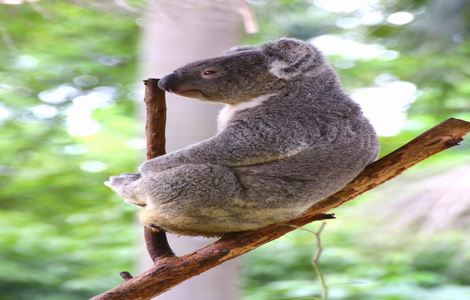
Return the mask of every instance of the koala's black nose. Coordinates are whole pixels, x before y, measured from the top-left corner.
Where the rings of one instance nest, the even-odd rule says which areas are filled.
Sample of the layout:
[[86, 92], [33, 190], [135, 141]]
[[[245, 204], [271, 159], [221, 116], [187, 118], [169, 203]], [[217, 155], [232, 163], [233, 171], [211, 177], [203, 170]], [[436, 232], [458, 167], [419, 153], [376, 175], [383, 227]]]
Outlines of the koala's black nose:
[[178, 81], [179, 77], [176, 73], [172, 73], [170, 74], [165, 76], [159, 80], [158, 85], [159, 88], [164, 90], [168, 92], [172, 92], [175, 91], [178, 84]]

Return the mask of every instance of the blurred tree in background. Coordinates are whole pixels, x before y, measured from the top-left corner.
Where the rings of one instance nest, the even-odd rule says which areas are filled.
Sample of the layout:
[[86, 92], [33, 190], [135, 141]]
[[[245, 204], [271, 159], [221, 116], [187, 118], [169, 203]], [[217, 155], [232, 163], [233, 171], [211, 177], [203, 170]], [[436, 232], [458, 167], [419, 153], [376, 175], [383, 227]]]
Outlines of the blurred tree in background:
[[[141, 84], [136, 84], [137, 41], [142, 23], [139, 14], [144, 5], [142, 1], [47, 1], [29, 2], [0, 0], [0, 225], [0, 300], [25, 299], [84, 299], [120, 282], [116, 271], [131, 270], [135, 259], [135, 243], [141, 232], [130, 226], [135, 212], [103, 186], [102, 182], [110, 175], [134, 169], [144, 148], [140, 127], [136, 121], [134, 100], [140, 101]], [[327, 55], [350, 94], [361, 104], [381, 135], [382, 154], [388, 153], [422, 131], [451, 116], [470, 120], [470, 7], [466, 0], [381, 0], [251, 0], [260, 28], [260, 32], [247, 38], [245, 43], [257, 43], [282, 36], [310, 39]], [[339, 219], [328, 223], [323, 236], [325, 249], [320, 262], [330, 288], [330, 299], [366, 300], [427, 299], [445, 300], [470, 299], [468, 222], [451, 222], [453, 226], [426, 234], [422, 233], [423, 223], [409, 222], [399, 227], [397, 216], [424, 215], [418, 208], [391, 205], [398, 197], [407, 195], [406, 202], [434, 201], [445, 207], [459, 197], [462, 209], [452, 220], [462, 220], [470, 214], [470, 184], [458, 185], [458, 192], [450, 192], [458, 179], [468, 179], [468, 171], [438, 179], [433, 178], [445, 168], [449, 172], [458, 165], [469, 166], [469, 141], [460, 147], [439, 155], [411, 171], [409, 176], [370, 193], [338, 210]], [[319, 294], [319, 285], [310, 263], [314, 241], [311, 235], [302, 231], [297, 231], [248, 255], [245, 270], [243, 299], [312, 299]], [[405, 192], [405, 188], [417, 187], [417, 183], [432, 179], [434, 184], [422, 185], [421, 191]], [[445, 190], [439, 200], [433, 200], [433, 185]], [[381, 215], [381, 209], [393, 212], [390, 217]], [[447, 212], [443, 208], [441, 218], [449, 219]]]

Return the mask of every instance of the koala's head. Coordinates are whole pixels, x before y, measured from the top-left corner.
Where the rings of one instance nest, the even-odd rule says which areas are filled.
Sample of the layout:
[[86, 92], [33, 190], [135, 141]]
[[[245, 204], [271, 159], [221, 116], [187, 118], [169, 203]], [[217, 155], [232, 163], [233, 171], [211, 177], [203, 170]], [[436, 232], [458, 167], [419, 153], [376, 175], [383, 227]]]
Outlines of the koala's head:
[[197, 98], [203, 100], [232, 104], [246, 101], [252, 98], [267, 94], [271, 94], [284, 87], [290, 82], [296, 80], [301, 76], [315, 73], [326, 65], [320, 52], [310, 44], [296, 39], [284, 38], [276, 41], [267, 43], [257, 47], [240, 47], [229, 50], [223, 56], [198, 61], [177, 69], [172, 73], [163, 77], [159, 82], [159, 88], [187, 97]]

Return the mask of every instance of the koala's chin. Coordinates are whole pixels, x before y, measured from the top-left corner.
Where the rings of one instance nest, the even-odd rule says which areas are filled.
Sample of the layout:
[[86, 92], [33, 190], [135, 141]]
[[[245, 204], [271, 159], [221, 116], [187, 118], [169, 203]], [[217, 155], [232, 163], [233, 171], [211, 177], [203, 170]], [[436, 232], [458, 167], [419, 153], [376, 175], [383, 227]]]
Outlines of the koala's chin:
[[209, 100], [207, 96], [201, 91], [196, 89], [191, 89], [187, 90], [181, 91], [176, 91], [175, 94], [185, 97], [198, 99], [200, 100], [207, 101]]

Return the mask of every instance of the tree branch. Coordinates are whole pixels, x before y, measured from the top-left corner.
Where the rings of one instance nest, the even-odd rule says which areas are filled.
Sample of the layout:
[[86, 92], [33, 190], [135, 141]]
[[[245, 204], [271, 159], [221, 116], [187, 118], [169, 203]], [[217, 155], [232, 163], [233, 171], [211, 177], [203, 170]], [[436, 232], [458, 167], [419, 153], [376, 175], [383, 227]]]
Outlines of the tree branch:
[[226, 261], [248, 252], [293, 230], [292, 225], [302, 226], [313, 221], [332, 217], [324, 213], [398, 175], [408, 168], [430, 156], [458, 144], [464, 135], [470, 131], [470, 122], [451, 118], [432, 128], [405, 145], [386, 156], [366, 167], [362, 173], [340, 191], [329, 197], [315, 204], [301, 216], [289, 222], [285, 225], [276, 224], [253, 231], [227, 234], [214, 243], [192, 253], [179, 257], [169, 257], [158, 260], [156, 265], [137, 277], [128, 280], [113, 289], [91, 299], [94, 300], [140, 300], [149, 299], [162, 293], [185, 280], [197, 275]]

